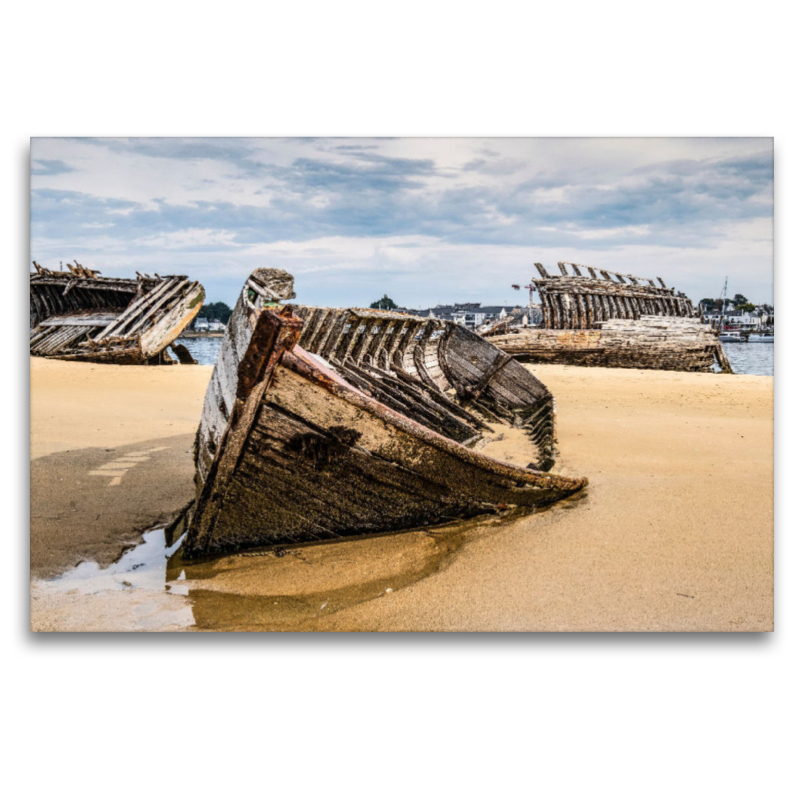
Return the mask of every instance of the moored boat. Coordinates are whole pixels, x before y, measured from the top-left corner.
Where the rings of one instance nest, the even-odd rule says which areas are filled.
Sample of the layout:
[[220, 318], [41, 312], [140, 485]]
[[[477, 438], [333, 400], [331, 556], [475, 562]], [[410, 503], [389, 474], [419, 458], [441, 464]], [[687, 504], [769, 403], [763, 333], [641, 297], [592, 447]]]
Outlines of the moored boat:
[[[251, 274], [231, 316], [207, 392], [195, 449], [197, 497], [183, 548], [187, 557], [285, 544], [302, 543], [407, 529], [499, 510], [540, 508], [582, 489], [587, 480], [547, 473], [555, 459], [553, 398], [545, 386], [519, 364], [480, 337], [450, 322], [372, 310], [293, 307], [284, 304], [294, 297], [292, 277], [281, 270], [261, 269]], [[498, 461], [480, 452], [480, 444], [497, 423], [524, 429], [532, 458], [527, 467]]]
[[719, 342], [736, 343], [746, 343], [749, 337], [745, 337], [739, 330], [722, 330], [719, 334]]

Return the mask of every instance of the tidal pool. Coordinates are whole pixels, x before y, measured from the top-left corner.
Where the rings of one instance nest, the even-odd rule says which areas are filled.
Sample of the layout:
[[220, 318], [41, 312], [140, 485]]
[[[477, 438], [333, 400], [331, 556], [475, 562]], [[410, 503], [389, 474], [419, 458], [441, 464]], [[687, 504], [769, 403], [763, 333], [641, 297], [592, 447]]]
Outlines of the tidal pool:
[[520, 515], [507, 512], [428, 528], [317, 544], [248, 552], [188, 563], [181, 558], [180, 539], [170, 546], [164, 528], [145, 532], [143, 541], [107, 568], [86, 561], [56, 578], [32, 583], [32, 626], [35, 630], [112, 631], [270, 631], [337, 630], [334, 616], [337, 611], [393, 593], [418, 582], [446, 567], [467, 542], [489, 535], [500, 535], [505, 521]]

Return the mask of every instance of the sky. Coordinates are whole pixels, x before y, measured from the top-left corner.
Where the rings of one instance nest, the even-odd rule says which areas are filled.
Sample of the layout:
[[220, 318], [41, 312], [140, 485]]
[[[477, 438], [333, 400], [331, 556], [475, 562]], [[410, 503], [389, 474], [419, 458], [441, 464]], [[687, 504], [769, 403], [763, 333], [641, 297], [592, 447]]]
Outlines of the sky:
[[554, 268], [562, 260], [645, 277], [659, 276], [694, 300], [720, 295], [727, 276], [729, 297], [739, 292], [754, 302], [773, 302], [773, 143], [771, 138], [537, 138], [263, 139], [175, 138], [89, 139], [31, 139], [31, 258], [49, 269], [75, 260], [108, 276], [134, 277], [134, 272], [187, 275], [204, 283], [208, 301], [234, 302], [247, 275], [256, 267], [278, 267], [294, 274], [297, 302], [312, 305], [365, 306], [386, 293], [399, 305], [415, 309], [458, 302], [510, 305], [527, 302], [527, 293], [511, 286], [530, 282], [536, 261]]

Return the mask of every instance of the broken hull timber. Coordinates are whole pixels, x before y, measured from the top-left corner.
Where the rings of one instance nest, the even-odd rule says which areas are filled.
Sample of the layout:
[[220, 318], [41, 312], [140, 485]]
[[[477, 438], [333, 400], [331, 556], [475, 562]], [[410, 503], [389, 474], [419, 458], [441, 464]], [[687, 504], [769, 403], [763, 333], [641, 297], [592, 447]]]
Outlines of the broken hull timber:
[[584, 366], [669, 370], [693, 372], [712, 372], [720, 346], [716, 331], [694, 319], [643, 316], [638, 320], [616, 320], [600, 323], [596, 329], [584, 330], [552, 330], [531, 328], [512, 333], [493, 336], [489, 340], [503, 351], [520, 359], [536, 363], [550, 363]]
[[[538, 508], [580, 490], [587, 482], [496, 461], [460, 443], [480, 438], [487, 425], [478, 411], [466, 411], [455, 401], [439, 406], [439, 427], [449, 430], [450, 436], [436, 430], [436, 392], [421, 379], [392, 364], [410, 364], [423, 339], [417, 326], [431, 321], [388, 314], [377, 323], [370, 311], [299, 308], [296, 316], [287, 309], [259, 308], [244, 294], [233, 312], [209, 387], [196, 445], [197, 500], [184, 544], [184, 554], [189, 558], [237, 550], [312, 542], [407, 529], [512, 507]], [[550, 428], [547, 460], [552, 459], [552, 398], [544, 387], [519, 365], [515, 365], [533, 380], [524, 388], [537, 395]], [[396, 357], [376, 345], [371, 356], [365, 355], [376, 338], [391, 339], [390, 321], [400, 326], [395, 333], [407, 342], [394, 348]], [[249, 285], [269, 284], [268, 270], [259, 270], [250, 277]], [[458, 374], [463, 387], [481, 388], [472, 376]], [[508, 397], [505, 406], [495, 403], [501, 414], [513, 414]], [[313, 347], [323, 350], [328, 339], [327, 357], [313, 352]], [[543, 457], [532, 439], [532, 455]], [[481, 394], [488, 408], [496, 402]], [[487, 349], [509, 364], [494, 347]]]
[[724, 372], [733, 372], [719, 341], [718, 331], [710, 325], [703, 323], [689, 299], [669, 288], [658, 278], [659, 286], [652, 280], [559, 261], [560, 276], [551, 276], [541, 264], [535, 264], [542, 278], [533, 280], [542, 302], [543, 328], [522, 328], [486, 337], [496, 346], [515, 357], [537, 363], [684, 371], [713, 371], [715, 360]]
[[31, 355], [54, 358], [124, 364], [173, 363], [166, 350], [199, 312], [204, 298], [203, 286], [182, 276], [130, 279], [104, 278], [86, 268], [69, 266], [70, 272], [50, 271], [36, 265], [38, 271], [30, 275]]

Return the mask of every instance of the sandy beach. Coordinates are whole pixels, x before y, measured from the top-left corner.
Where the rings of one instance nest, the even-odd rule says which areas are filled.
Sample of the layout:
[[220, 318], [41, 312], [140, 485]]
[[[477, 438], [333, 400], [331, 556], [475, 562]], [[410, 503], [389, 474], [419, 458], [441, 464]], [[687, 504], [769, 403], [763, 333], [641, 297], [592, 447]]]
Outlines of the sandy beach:
[[[173, 555], [161, 584], [137, 587], [135, 580], [82, 589], [50, 580], [85, 561], [106, 567], [142, 540], [141, 532], [169, 521], [193, 496], [192, 444], [211, 367], [118, 367], [33, 359], [31, 363], [31, 628], [35, 630], [626, 631], [767, 631], [773, 628], [773, 378], [549, 366], [530, 367], [556, 397], [560, 457], [555, 471], [589, 478], [589, 487], [579, 496], [531, 516], [480, 519], [447, 527], [251, 556], [240, 555], [198, 565], [185, 564]], [[510, 436], [492, 445], [494, 457], [519, 460], [522, 440]]]

